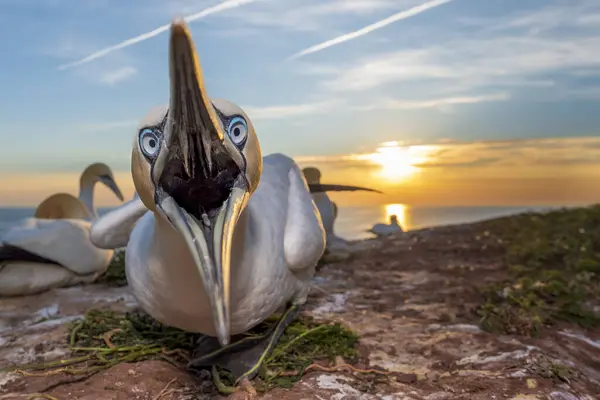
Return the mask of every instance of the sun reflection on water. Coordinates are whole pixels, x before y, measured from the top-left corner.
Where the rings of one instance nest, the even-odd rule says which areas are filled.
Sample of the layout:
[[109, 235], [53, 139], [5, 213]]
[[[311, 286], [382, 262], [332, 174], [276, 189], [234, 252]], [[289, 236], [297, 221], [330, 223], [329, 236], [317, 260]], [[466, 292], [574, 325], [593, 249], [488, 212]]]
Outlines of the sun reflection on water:
[[392, 215], [396, 215], [398, 220], [399, 225], [406, 231], [410, 229], [409, 216], [408, 214], [409, 206], [402, 204], [388, 204], [384, 206], [385, 208], [385, 222], [389, 223]]

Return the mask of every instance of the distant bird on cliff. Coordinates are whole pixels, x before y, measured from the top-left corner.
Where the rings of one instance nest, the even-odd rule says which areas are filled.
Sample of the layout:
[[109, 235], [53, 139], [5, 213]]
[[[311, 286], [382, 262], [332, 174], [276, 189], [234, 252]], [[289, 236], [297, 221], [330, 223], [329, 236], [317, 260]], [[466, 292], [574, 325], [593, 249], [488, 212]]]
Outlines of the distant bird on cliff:
[[89, 237], [91, 225], [97, 214], [93, 204], [94, 184], [101, 181], [112, 190], [119, 199], [124, 199], [109, 167], [99, 162], [86, 167], [80, 179], [80, 193], [78, 198], [68, 193], [59, 193], [50, 196], [40, 203], [35, 212], [34, 217], [25, 219], [13, 227], [1, 238], [0, 253], [0, 296], [14, 296], [38, 293], [54, 288], [68, 286], [92, 281], [107, 268], [114, 253], [112, 250], [99, 249], [92, 244]]
[[[335, 202], [332, 202], [326, 192], [324, 191], [312, 193], [313, 200], [319, 211], [326, 234], [327, 248], [329, 249], [344, 248], [348, 245], [347, 241], [341, 238], [334, 233], [334, 223], [338, 214], [338, 208]], [[314, 167], [305, 167], [302, 171], [308, 184], [311, 185], [321, 185], [321, 173], [319, 169]], [[356, 186], [346, 186], [347, 190], [358, 191], [368, 191], [379, 192], [375, 190]]]
[[[48, 197], [38, 205], [34, 214], [35, 218], [48, 219], [77, 218], [88, 220], [95, 220], [98, 216], [97, 211], [94, 205], [94, 191], [96, 183], [100, 182], [106, 186], [123, 202], [124, 198], [113, 176], [111, 168], [107, 165], [103, 163], [95, 163], [88, 166], [83, 172], [80, 178], [80, 186], [78, 198], [70, 194], [66, 193], [58, 193]], [[74, 210], [71, 206], [77, 201], [84, 207], [74, 206], [83, 213], [86, 208], [89, 215], [73, 215]], [[68, 196], [76, 201], [65, 200]]]
[[368, 232], [372, 233], [378, 236], [388, 236], [390, 235], [404, 232], [401, 226], [399, 225], [397, 215], [391, 215], [389, 224], [385, 224], [381, 223], [375, 224]]

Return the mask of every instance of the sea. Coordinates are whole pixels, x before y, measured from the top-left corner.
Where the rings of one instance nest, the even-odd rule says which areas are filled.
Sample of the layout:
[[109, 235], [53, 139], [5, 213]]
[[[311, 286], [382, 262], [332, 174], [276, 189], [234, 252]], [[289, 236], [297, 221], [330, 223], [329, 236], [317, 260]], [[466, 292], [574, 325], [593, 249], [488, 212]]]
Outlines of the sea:
[[[475, 207], [422, 207], [399, 204], [389, 204], [369, 207], [365, 206], [358, 206], [340, 207], [334, 228], [337, 235], [348, 240], [357, 240], [372, 237], [367, 231], [377, 222], [388, 222], [391, 215], [396, 215], [400, 224], [405, 231], [447, 225], [467, 223], [525, 212], [539, 212], [551, 210], [551, 207], [485, 207], [481, 206]], [[35, 208], [25, 208], [9, 207], [0, 209], [0, 238], [13, 225], [23, 218], [32, 217]], [[110, 208], [98, 208], [99, 215], [109, 212]]]

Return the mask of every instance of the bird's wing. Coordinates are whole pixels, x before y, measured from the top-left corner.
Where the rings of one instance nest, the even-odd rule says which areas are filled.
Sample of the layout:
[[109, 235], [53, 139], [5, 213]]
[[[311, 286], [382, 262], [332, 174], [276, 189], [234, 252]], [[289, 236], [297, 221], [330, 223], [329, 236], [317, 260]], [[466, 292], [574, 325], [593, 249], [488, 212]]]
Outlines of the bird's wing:
[[336, 219], [338, 215], [338, 208], [336, 203], [334, 202], [330, 203], [332, 204], [334, 219]]
[[319, 216], [317, 207], [313, 201], [305, 180], [297, 165], [292, 161], [288, 172], [289, 186], [287, 216], [284, 240], [284, 253], [289, 268], [296, 274], [313, 269], [324, 252], [326, 243], [325, 232]]
[[[60, 219], [56, 220], [28, 218], [9, 230], [2, 239], [3, 244], [18, 248], [26, 252], [54, 262], [78, 274], [84, 275], [96, 272], [107, 266], [113, 253], [96, 248], [89, 240], [90, 222], [77, 219]], [[24, 261], [34, 261], [34, 257], [28, 256]], [[12, 258], [13, 262], [15, 255], [13, 251]]]
[[64, 219], [68, 218], [75, 219], [82, 219], [91, 220], [94, 216], [81, 200], [68, 193], [58, 193], [48, 197], [37, 206], [33, 217], [40, 219]]
[[57, 262], [30, 252], [24, 249], [7, 244], [0, 244], [0, 264], [8, 262], [12, 262], [21, 261], [38, 263], [47, 264], [51, 264], [58, 265]]
[[103, 215], [94, 222], [91, 228], [90, 235], [91, 242], [100, 249], [115, 249], [127, 246], [132, 229], [138, 221], [148, 210], [137, 195], [134, 199], [118, 207]]

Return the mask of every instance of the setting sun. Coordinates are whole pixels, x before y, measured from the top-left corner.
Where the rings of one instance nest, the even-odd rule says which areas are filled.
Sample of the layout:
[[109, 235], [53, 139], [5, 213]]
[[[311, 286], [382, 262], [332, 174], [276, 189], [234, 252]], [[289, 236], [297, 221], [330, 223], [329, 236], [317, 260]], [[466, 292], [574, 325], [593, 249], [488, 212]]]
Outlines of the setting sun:
[[410, 178], [419, 170], [418, 165], [426, 161], [431, 151], [430, 146], [402, 146], [397, 142], [385, 142], [375, 152], [364, 156], [364, 158], [380, 166], [379, 175], [384, 179], [390, 182], [399, 182]]

